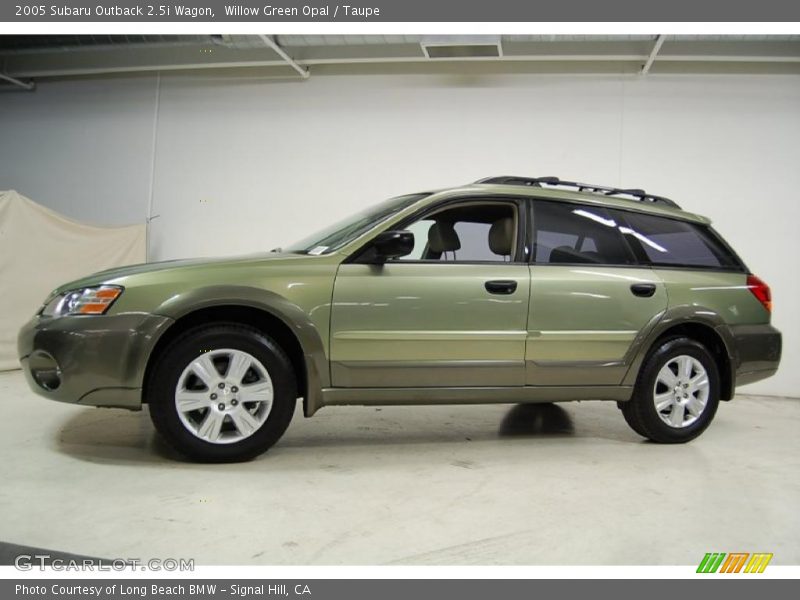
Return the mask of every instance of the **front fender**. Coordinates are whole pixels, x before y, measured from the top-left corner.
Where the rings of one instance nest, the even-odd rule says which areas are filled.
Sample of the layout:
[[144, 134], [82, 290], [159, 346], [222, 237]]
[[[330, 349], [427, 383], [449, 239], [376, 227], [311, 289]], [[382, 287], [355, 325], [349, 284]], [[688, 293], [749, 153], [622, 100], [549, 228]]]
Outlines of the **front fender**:
[[241, 306], [258, 309], [268, 313], [282, 321], [294, 334], [298, 340], [303, 351], [306, 370], [308, 391], [306, 399], [305, 412], [308, 417], [320, 407], [321, 389], [330, 386], [330, 375], [324, 342], [317, 327], [312, 321], [308, 312], [288, 299], [274, 292], [256, 287], [236, 285], [214, 285], [191, 289], [168, 298], [152, 312], [176, 320], [198, 310], [224, 306]]

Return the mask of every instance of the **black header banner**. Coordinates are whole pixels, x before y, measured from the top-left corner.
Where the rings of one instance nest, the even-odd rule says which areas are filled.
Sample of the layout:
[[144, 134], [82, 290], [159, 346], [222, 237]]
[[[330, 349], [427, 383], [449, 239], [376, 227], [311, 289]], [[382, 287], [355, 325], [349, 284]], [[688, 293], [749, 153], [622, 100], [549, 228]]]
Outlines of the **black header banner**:
[[630, 0], [347, 0], [340, 4], [315, 0], [112, 0], [3, 0], [0, 4], [0, 22], [137, 22], [142, 23], [175, 22], [257, 22], [270, 23], [295, 22], [589, 22], [800, 22], [800, 2], [791, 0]]

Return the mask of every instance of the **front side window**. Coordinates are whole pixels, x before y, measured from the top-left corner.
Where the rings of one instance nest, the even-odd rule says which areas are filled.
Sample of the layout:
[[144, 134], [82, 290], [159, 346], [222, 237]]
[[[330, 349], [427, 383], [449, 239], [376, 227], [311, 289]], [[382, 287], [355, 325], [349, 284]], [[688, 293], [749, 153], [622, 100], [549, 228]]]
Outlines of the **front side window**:
[[504, 202], [478, 203], [471, 202], [439, 209], [404, 227], [414, 233], [415, 247], [411, 253], [395, 260], [399, 262], [408, 261], [464, 262], [512, 262], [516, 256], [518, 222], [516, 205]]
[[619, 223], [604, 208], [557, 202], [536, 201], [534, 209], [534, 261], [540, 264], [583, 264], [622, 265], [634, 263], [634, 259], [619, 229]]
[[638, 244], [649, 261], [654, 265], [711, 268], [741, 268], [737, 258], [704, 227], [693, 223], [658, 216], [639, 213], [625, 213], [622, 217], [626, 222], [627, 226], [620, 229], [631, 240], [631, 244]]

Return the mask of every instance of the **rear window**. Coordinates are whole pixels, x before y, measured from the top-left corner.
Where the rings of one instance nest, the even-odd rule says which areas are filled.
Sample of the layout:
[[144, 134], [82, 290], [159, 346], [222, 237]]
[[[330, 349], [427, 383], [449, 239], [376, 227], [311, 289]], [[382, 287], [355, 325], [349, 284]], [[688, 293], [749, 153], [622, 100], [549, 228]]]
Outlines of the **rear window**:
[[650, 215], [627, 212], [620, 216], [628, 226], [620, 226], [620, 230], [626, 236], [632, 246], [639, 247], [650, 262], [655, 265], [707, 268], [729, 268], [742, 269], [741, 265], [735, 256], [707, 227], [683, 221]]

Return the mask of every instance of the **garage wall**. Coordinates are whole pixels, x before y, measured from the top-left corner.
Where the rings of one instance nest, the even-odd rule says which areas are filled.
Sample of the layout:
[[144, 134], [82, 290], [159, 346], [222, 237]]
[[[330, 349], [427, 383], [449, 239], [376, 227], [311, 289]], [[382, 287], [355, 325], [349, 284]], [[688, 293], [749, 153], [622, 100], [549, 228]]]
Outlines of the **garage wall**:
[[69, 81], [40, 84], [34, 93], [8, 91], [0, 92], [0, 190], [13, 189], [65, 215], [87, 222], [106, 225], [124, 225], [142, 222], [146, 215], [150, 181], [155, 103], [155, 77], [112, 80]]
[[0, 94], [0, 189], [13, 188], [69, 216], [98, 223], [119, 224], [144, 220], [151, 201], [150, 259], [253, 252], [283, 245], [375, 201], [393, 195], [501, 174], [551, 174], [605, 184], [644, 188], [677, 199], [685, 208], [708, 215], [756, 273], [772, 285], [775, 298], [774, 322], [785, 332], [784, 368], [775, 378], [749, 387], [750, 392], [799, 396], [800, 325], [796, 309], [800, 287], [794, 259], [800, 252], [797, 193], [800, 188], [800, 76], [652, 76], [645, 78], [605, 76], [363, 76], [315, 77], [303, 82], [199, 74], [42, 83], [36, 92]]

